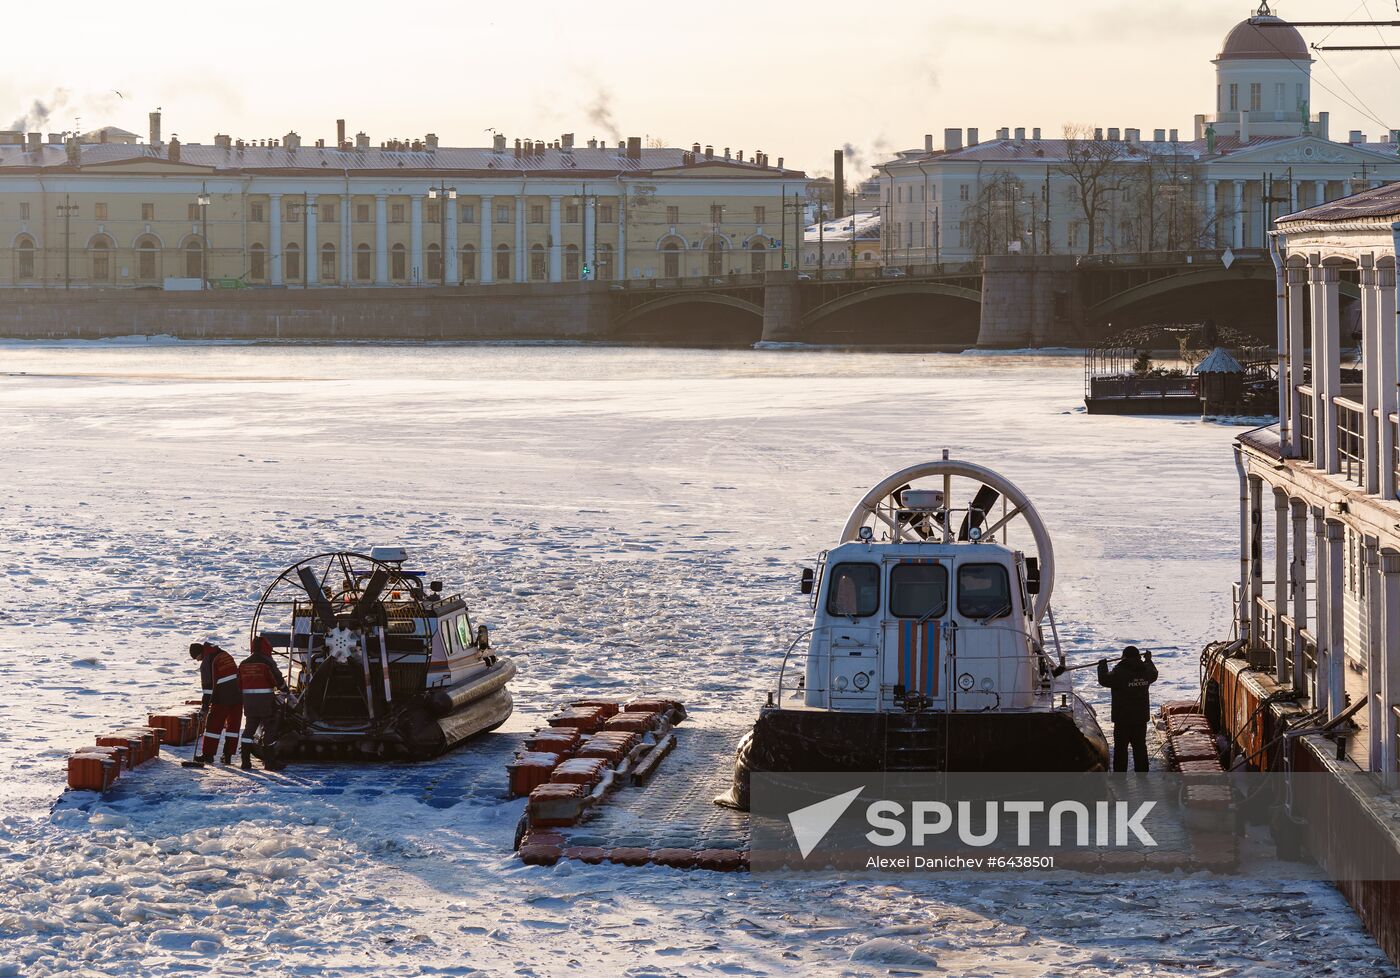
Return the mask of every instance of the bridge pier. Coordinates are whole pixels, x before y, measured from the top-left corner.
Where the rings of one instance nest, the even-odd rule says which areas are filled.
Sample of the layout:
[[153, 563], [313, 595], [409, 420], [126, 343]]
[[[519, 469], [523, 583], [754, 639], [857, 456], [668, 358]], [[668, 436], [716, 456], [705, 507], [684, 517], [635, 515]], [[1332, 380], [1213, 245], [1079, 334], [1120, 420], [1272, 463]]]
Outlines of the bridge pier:
[[1071, 255], [1009, 255], [987, 255], [983, 260], [982, 299], [977, 346], [987, 348], [1016, 348], [1067, 345], [1080, 334], [1082, 314], [1076, 272], [1076, 257]]
[[771, 343], [786, 343], [797, 342], [803, 339], [801, 326], [802, 312], [801, 290], [797, 269], [767, 271], [764, 278], [762, 342]]

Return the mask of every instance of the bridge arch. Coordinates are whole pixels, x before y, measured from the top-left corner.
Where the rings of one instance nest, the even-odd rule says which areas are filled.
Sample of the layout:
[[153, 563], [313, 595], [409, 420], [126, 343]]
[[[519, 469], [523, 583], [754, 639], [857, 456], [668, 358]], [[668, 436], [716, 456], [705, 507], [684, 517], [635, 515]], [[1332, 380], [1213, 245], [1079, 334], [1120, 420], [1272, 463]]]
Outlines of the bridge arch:
[[976, 344], [980, 325], [982, 293], [968, 283], [929, 281], [874, 280], [867, 283], [851, 283], [855, 288], [837, 290], [839, 294], [806, 310], [801, 318], [800, 333], [811, 342], [859, 346], [964, 347]]
[[644, 340], [655, 343], [693, 347], [749, 346], [761, 339], [764, 313], [761, 304], [729, 294], [700, 291], [686, 291], [662, 296], [639, 304], [623, 312], [612, 321], [612, 332], [615, 338], [623, 340]]
[[821, 304], [804, 314], [802, 321], [803, 326], [812, 326], [829, 316], [865, 303], [880, 299], [914, 295], [933, 295], [965, 300], [980, 306], [982, 295], [980, 291], [950, 284], [929, 282], [910, 282], [880, 284], [846, 294]]
[[1167, 275], [1117, 292], [1088, 308], [1085, 313], [1086, 323], [1110, 321], [1116, 316], [1134, 306], [1185, 289], [1197, 289], [1203, 286], [1257, 282], [1273, 289], [1274, 281], [1271, 269], [1267, 274], [1261, 269], [1250, 267], [1246, 270], [1232, 270], [1222, 267], [1201, 269]]

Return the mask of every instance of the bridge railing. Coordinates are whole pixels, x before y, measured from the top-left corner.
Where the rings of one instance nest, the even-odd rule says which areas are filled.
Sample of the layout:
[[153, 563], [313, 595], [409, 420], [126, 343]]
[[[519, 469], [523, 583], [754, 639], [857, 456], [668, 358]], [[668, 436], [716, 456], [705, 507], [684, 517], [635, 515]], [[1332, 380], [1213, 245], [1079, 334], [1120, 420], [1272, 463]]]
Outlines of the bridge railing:
[[834, 268], [805, 268], [799, 274], [800, 281], [831, 281], [838, 282], [858, 280], [895, 280], [903, 278], [922, 278], [968, 276], [976, 276], [982, 274], [982, 264], [980, 260], [962, 262], [899, 264], [888, 263], [877, 266]]
[[679, 288], [724, 288], [763, 287], [765, 278], [764, 273], [738, 273], [719, 275], [676, 277], [633, 278], [611, 282], [609, 287], [615, 290], [637, 291], [678, 289]]
[[1086, 268], [1103, 267], [1134, 267], [1168, 265], [1199, 265], [1206, 267], [1222, 264], [1226, 250], [1231, 250], [1233, 261], [1262, 261], [1269, 257], [1263, 249], [1221, 249], [1198, 249], [1136, 253], [1109, 253], [1079, 256], [1077, 266]]

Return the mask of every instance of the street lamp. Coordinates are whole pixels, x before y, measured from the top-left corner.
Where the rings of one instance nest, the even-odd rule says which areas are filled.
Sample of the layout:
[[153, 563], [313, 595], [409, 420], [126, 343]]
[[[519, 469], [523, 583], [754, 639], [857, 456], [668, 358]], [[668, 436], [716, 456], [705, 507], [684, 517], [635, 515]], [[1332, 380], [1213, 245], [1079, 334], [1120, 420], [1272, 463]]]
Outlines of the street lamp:
[[210, 264], [207, 212], [211, 199], [207, 191], [207, 185], [202, 183], [200, 192], [196, 199], [200, 209], [202, 249], [201, 262], [201, 291], [207, 290], [210, 270]]
[[[447, 262], [446, 247], [446, 232], [447, 216], [445, 203], [439, 203], [438, 218], [440, 233], [440, 285], [445, 287]], [[428, 187], [427, 195], [429, 199], [437, 201], [457, 200], [457, 188], [445, 186], [445, 182], [441, 181], [438, 187]]]
[[78, 205], [70, 201], [69, 195], [65, 194], [63, 203], [56, 205], [58, 215], [64, 219], [64, 272], [65, 290], [71, 289], [71, 266], [70, 233], [71, 217], [76, 215], [78, 211]]

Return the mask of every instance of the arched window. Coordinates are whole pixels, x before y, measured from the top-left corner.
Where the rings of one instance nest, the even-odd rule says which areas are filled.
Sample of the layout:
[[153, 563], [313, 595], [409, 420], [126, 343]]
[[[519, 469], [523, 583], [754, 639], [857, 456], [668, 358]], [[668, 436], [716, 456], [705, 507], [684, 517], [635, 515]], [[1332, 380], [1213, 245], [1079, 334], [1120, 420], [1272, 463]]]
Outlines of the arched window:
[[762, 274], [766, 271], [767, 251], [767, 242], [761, 238], [756, 238], [750, 244], [750, 273]]
[[407, 253], [404, 244], [399, 243], [394, 245], [391, 250], [391, 278], [397, 281], [404, 281], [407, 277]]
[[595, 279], [601, 281], [611, 280], [613, 276], [613, 250], [611, 245], [600, 243], [597, 247], [597, 267], [595, 271]]
[[534, 244], [530, 250], [530, 278], [534, 281], [542, 281], [547, 277], [548, 271], [547, 258], [543, 244]]
[[678, 278], [680, 274], [680, 256], [677, 244], [672, 240], [664, 245], [662, 254], [663, 262], [663, 278]]
[[185, 244], [184, 251], [184, 275], [188, 278], [204, 279], [204, 257], [202, 243], [196, 239], [192, 239]]
[[438, 245], [434, 243], [427, 246], [426, 253], [426, 280], [430, 282], [442, 282], [444, 275], [444, 267], [442, 261], [441, 251]]
[[478, 278], [477, 265], [477, 254], [475, 246], [468, 244], [461, 249], [460, 264], [460, 278], [462, 282], [474, 281]]
[[160, 271], [160, 246], [158, 240], [152, 236], [148, 235], [139, 238], [136, 245], [137, 259], [137, 278], [144, 281], [152, 281], [159, 277]]
[[302, 273], [301, 264], [301, 247], [295, 243], [289, 243], [285, 250], [285, 277], [288, 282], [301, 278]]
[[713, 276], [719, 276], [723, 274], [723, 240], [717, 235], [713, 235], [710, 239], [707, 250], [708, 266], [708, 275]]
[[17, 280], [29, 280], [35, 278], [35, 244], [33, 239], [27, 235], [23, 235], [16, 241], [15, 258], [16, 263], [15, 276]]
[[570, 244], [565, 247], [565, 258], [564, 277], [566, 281], [575, 281], [581, 278], [580, 255], [578, 245]]
[[91, 277], [94, 282], [107, 282], [111, 280], [111, 241], [104, 236], [97, 236], [89, 244], [91, 272]]
[[512, 261], [510, 245], [502, 244], [497, 247], [495, 259], [495, 281], [509, 281], [513, 278], [511, 268]]
[[334, 283], [337, 279], [337, 271], [336, 266], [337, 250], [334, 244], [326, 243], [321, 246], [320, 253], [320, 260], [319, 281]]
[[249, 249], [249, 278], [254, 281], [263, 281], [266, 277], [266, 249], [261, 243], [253, 243]]
[[372, 254], [370, 245], [361, 243], [356, 250], [356, 280], [367, 283], [372, 277]]

